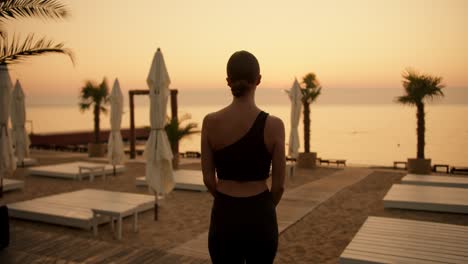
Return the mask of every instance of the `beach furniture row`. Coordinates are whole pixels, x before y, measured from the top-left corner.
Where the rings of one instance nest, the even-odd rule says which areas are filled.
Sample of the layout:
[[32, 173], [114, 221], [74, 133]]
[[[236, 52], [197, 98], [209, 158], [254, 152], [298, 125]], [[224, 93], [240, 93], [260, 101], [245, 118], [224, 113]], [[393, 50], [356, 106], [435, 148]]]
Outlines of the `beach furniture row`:
[[[86, 189], [78, 191], [70, 192], [33, 199], [9, 204], [9, 212], [11, 217], [28, 220], [86, 229], [92, 229], [94, 234], [98, 235], [98, 228], [100, 224], [110, 222], [111, 229], [115, 232], [115, 237], [120, 240], [122, 236], [122, 222], [124, 217], [133, 216], [133, 230], [138, 231], [138, 213], [154, 208], [155, 200], [154, 195], [146, 195], [118, 192], [114, 192], [90, 189]], [[97, 175], [105, 179], [106, 175], [123, 172], [126, 168], [121, 165], [114, 167], [108, 164], [87, 162], [82, 161], [34, 167], [28, 169], [30, 175], [44, 176], [64, 179], [81, 180], [88, 177], [91, 183]], [[201, 171], [193, 170], [179, 170], [174, 172], [177, 189], [200, 191], [206, 191]], [[22, 180], [4, 179], [4, 188], [8, 191], [22, 188], [24, 184]], [[146, 186], [145, 177], [139, 177], [136, 181], [136, 186]]]
[[[341, 255], [339, 261], [341, 263], [468, 263], [468, 227], [464, 226], [409, 220], [370, 216]], [[383, 198], [384, 208], [392, 208], [463, 214], [468, 214], [468, 177], [456, 177], [409, 174], [402, 178], [402, 184], [394, 184]]]

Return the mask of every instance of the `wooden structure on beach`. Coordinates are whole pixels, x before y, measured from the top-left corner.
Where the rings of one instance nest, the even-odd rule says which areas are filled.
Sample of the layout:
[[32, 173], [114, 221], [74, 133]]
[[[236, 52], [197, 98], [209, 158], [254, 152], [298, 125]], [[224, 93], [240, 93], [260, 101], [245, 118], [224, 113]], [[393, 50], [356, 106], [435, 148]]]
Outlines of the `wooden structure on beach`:
[[[143, 90], [129, 90], [129, 97], [130, 119], [130, 132], [129, 136], [130, 136], [129, 140], [130, 144], [130, 158], [133, 159], [136, 157], [136, 140], [137, 136], [136, 136], [134, 112], [134, 95], [149, 95], [149, 89]], [[171, 113], [172, 119], [178, 119], [178, 110], [177, 99], [178, 89], [170, 89], [170, 95]], [[173, 153], [178, 153], [178, 143], [173, 150], [172, 149]]]

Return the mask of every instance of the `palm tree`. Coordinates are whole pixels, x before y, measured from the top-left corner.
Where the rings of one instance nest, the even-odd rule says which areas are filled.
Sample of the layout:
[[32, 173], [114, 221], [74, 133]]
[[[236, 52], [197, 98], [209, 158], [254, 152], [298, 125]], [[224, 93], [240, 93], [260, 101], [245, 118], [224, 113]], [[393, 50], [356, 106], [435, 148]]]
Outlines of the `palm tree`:
[[304, 130], [304, 153], [310, 153], [310, 104], [314, 102], [318, 97], [321, 93], [322, 88], [314, 73], [309, 73], [303, 77], [303, 83], [306, 87], [301, 89], [302, 93], [303, 112]]
[[403, 73], [403, 86], [405, 90], [405, 95], [396, 98], [397, 102], [409, 105], [415, 105], [417, 109], [417, 159], [424, 159], [425, 157], [424, 151], [425, 147], [425, 114], [424, 110], [425, 106], [425, 101], [444, 96], [442, 89], [444, 88], [441, 77], [439, 77], [421, 74], [413, 70], [408, 70]]
[[107, 113], [105, 106], [109, 101], [109, 91], [107, 82], [105, 77], [102, 82], [98, 85], [90, 81], [87, 81], [84, 87], [81, 88], [80, 97], [79, 107], [82, 112], [86, 111], [92, 107], [94, 115], [94, 143], [100, 143], [100, 112]]
[[[6, 20], [21, 18], [61, 19], [68, 17], [69, 12], [63, 4], [56, 0], [0, 0], [0, 65], [5, 65], [21, 61], [23, 59], [34, 56], [50, 53], [59, 53], [67, 55], [74, 64], [74, 58], [73, 54], [69, 49], [65, 48], [63, 43], [56, 44], [43, 38], [36, 40], [33, 34], [29, 34], [23, 41], [19, 36], [15, 36], [9, 41], [7, 34], [3, 29], [3, 25]], [[0, 180], [0, 198], [3, 194], [3, 182]]]
[[177, 167], [177, 163], [178, 159], [177, 158], [179, 150], [178, 148], [179, 144], [178, 145], [179, 141], [185, 137], [189, 136], [193, 134], [200, 133], [200, 131], [195, 129], [199, 126], [197, 125], [199, 124], [191, 122], [187, 124], [182, 126], [182, 123], [190, 119], [190, 115], [186, 114], [179, 119], [177, 118], [171, 118], [173, 119], [168, 118], [168, 121], [165, 127], [166, 132], [175, 158], [175, 167]]
[[14, 35], [11, 41], [3, 29], [3, 23], [7, 20], [22, 18], [36, 18], [57, 20], [69, 17], [69, 11], [60, 1], [56, 0], [0, 0], [0, 65], [4, 65], [17, 62], [29, 57], [50, 53], [59, 53], [67, 55], [74, 63], [74, 56], [70, 49], [65, 48], [63, 43], [56, 44], [52, 41], [42, 38], [35, 39], [34, 34], [30, 34], [24, 39]]

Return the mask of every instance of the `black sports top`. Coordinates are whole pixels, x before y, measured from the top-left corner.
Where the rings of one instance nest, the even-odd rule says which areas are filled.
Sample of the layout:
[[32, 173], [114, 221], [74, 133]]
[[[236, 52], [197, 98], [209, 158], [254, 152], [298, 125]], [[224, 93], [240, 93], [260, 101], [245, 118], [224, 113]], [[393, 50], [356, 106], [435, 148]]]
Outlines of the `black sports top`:
[[269, 176], [270, 167], [272, 158], [265, 145], [264, 140], [264, 128], [268, 113], [261, 111], [258, 115], [252, 126], [246, 134], [240, 139], [234, 143], [218, 150], [214, 152], [214, 160], [218, 179], [233, 180], [242, 182], [249, 181], [254, 181], [267, 179]]

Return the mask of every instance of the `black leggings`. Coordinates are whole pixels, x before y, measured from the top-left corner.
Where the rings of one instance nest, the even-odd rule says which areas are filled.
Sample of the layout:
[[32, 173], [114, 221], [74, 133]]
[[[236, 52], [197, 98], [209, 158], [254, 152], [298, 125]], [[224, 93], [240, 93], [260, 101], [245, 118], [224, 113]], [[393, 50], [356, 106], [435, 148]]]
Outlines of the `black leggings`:
[[276, 254], [278, 243], [278, 231], [275, 207], [271, 194], [268, 190], [257, 195], [248, 197], [234, 197], [218, 192], [215, 197], [212, 210], [208, 245], [211, 259], [214, 264], [221, 263], [273, 263]]

